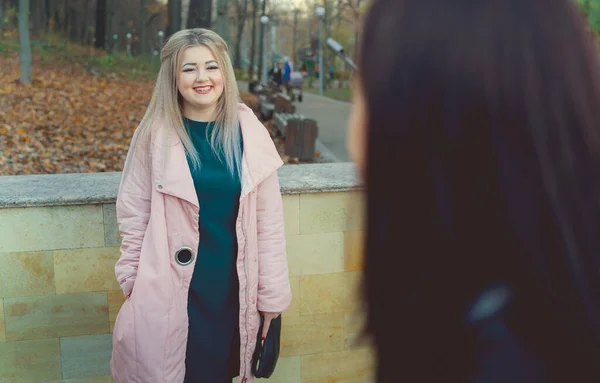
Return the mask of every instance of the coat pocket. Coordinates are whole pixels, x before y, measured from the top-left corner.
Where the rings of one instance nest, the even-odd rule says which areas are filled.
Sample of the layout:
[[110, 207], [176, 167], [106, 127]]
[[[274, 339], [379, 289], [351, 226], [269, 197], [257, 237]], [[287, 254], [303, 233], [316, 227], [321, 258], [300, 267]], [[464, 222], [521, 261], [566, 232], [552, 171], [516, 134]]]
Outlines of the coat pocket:
[[131, 381], [135, 381], [137, 360], [135, 329], [135, 318], [134, 311], [130, 296], [123, 304], [117, 316], [115, 323], [112, 340], [113, 344], [113, 348], [111, 360], [111, 368], [113, 376], [117, 382], [121, 381], [126, 382]]

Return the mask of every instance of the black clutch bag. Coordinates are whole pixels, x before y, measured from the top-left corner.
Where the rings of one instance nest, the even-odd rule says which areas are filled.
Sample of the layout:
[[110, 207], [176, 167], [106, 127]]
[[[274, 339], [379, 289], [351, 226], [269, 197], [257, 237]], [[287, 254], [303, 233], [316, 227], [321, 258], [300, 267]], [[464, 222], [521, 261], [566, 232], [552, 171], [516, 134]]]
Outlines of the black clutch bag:
[[264, 322], [264, 318], [261, 314], [261, 322], [257, 337], [257, 342], [252, 361], [252, 373], [257, 378], [269, 378], [272, 374], [274, 372], [279, 355], [280, 345], [281, 323], [281, 315], [271, 321], [269, 329], [265, 341], [262, 340], [262, 334]]

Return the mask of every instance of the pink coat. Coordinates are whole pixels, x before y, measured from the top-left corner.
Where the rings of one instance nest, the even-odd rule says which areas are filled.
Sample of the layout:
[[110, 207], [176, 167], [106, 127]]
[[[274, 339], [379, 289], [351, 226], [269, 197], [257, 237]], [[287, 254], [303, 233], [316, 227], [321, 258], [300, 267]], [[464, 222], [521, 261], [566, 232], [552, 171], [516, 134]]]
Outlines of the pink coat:
[[[184, 381], [188, 322], [187, 311], [188, 291], [196, 260], [184, 267], [175, 261], [177, 250], [188, 247], [195, 256], [199, 242], [198, 219], [200, 208], [182, 143], [173, 131], [162, 125], [152, 142], [149, 156], [129, 154], [127, 161], [131, 171], [124, 172], [117, 199], [117, 220], [122, 238], [121, 255], [116, 265], [116, 276], [127, 299], [118, 314], [113, 333], [113, 351], [110, 365], [113, 377], [117, 383], [179, 383]], [[282, 312], [289, 306], [291, 299], [286, 252], [282, 204], [277, 172], [282, 162], [267, 131], [250, 109], [241, 104], [239, 114], [244, 144], [240, 206], [236, 226], [238, 245], [237, 269], [239, 278], [240, 324], [240, 382], [252, 382], [251, 359], [255, 348], [260, 318], [259, 312]]]

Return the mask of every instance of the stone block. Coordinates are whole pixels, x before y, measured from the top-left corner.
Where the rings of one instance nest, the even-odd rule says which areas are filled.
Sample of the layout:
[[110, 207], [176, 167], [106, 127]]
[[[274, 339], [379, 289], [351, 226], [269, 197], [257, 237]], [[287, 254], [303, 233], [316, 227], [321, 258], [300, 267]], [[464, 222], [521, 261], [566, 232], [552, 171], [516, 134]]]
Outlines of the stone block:
[[59, 340], [55, 339], [42, 339], [0, 343], [0, 382], [43, 382], [61, 379], [61, 370]]
[[106, 293], [81, 293], [77, 294], [64, 294], [33, 297], [5, 298], [4, 303], [5, 315], [6, 337], [8, 341], [35, 339], [52, 338], [103, 333], [109, 333], [108, 303]]
[[358, 272], [344, 272], [342, 273], [300, 276], [300, 314], [304, 315], [321, 313], [344, 312], [352, 312], [357, 310], [360, 306], [360, 302], [358, 294], [358, 284], [362, 274]]
[[98, 334], [96, 335], [91, 335], [72, 337], [61, 337], [60, 342], [62, 367], [63, 379], [69, 379], [94, 377], [110, 375], [110, 361], [112, 350], [112, 334]]
[[373, 382], [373, 360], [371, 352], [367, 349], [360, 349], [356, 350], [349, 350], [302, 356], [302, 383], [321, 383], [325, 382], [348, 383], [369, 383]]
[[348, 232], [344, 232], [344, 257], [345, 271], [358, 271], [363, 269], [363, 251], [364, 231], [350, 231]]
[[116, 204], [103, 204], [103, 220], [104, 224], [105, 246], [108, 247], [119, 247], [121, 244], [121, 238], [118, 229], [116, 214]]
[[115, 266], [120, 254], [119, 248], [114, 247], [110, 248], [103, 247], [99, 248], [61, 250], [54, 251], [54, 263], [55, 269], [56, 291], [59, 294], [86, 292], [92, 292], [112, 290], [121, 290], [115, 275]]
[[48, 251], [30, 252], [0, 253], [0, 298], [9, 297], [19, 297], [51, 294], [55, 294], [54, 275], [54, 267], [53, 263], [52, 252]]
[[5, 324], [4, 313], [3, 304], [3, 300], [4, 299], [0, 298], [0, 342], [5, 342], [6, 340]]
[[280, 353], [283, 356], [295, 356], [319, 353], [344, 349], [344, 313], [317, 314], [317, 315], [286, 316], [284, 312], [282, 319], [281, 348]]
[[284, 220], [285, 230], [286, 234], [299, 234], [299, 195], [283, 195], [283, 206]]
[[341, 232], [361, 229], [363, 224], [362, 192], [354, 191], [352, 192], [318, 193], [304, 194], [300, 195], [300, 233], [303, 234], [337, 232]]
[[294, 276], [303, 275], [326, 274], [335, 273], [344, 271], [344, 233], [338, 232], [336, 233], [325, 233], [313, 234], [293, 235], [287, 236], [287, 252], [290, 275]]
[[81, 205], [79, 206], [61, 206], [0, 209], [0, 253], [11, 252], [32, 251], [105, 246], [102, 205]]
[[299, 315], [299, 301], [300, 303], [299, 294], [299, 277], [290, 277], [290, 287], [292, 296], [292, 300], [290, 305], [285, 312], [286, 315], [290, 316], [295, 316]]

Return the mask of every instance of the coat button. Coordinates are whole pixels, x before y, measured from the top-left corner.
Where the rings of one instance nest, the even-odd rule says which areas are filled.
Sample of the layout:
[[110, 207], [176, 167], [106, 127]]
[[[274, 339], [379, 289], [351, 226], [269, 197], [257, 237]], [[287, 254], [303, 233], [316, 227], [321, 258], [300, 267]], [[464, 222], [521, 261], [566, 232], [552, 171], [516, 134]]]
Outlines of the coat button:
[[190, 264], [191, 264], [194, 259], [194, 255], [191, 248], [187, 247], [182, 247], [176, 251], [175, 255], [175, 259], [178, 264], [182, 266], [186, 266]]
[[163, 185], [161, 184], [159, 184], [158, 187], [158, 189], [163, 189]]

